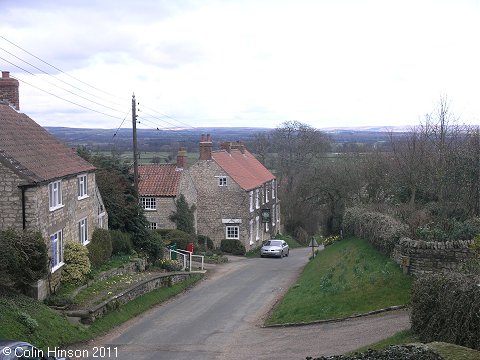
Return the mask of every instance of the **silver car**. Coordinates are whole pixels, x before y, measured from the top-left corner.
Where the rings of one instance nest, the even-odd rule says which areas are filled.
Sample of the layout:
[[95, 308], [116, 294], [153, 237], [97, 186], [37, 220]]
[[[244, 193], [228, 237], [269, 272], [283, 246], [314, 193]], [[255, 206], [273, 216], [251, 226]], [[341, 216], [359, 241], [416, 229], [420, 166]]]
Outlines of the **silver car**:
[[70, 357], [56, 357], [35, 347], [29, 343], [20, 341], [0, 340], [0, 360], [14, 360], [23, 359], [56, 360], [70, 360]]
[[260, 253], [261, 257], [270, 256], [282, 258], [284, 256], [288, 256], [289, 254], [289, 247], [287, 243], [283, 240], [273, 239], [266, 242], [265, 242], [261, 249]]

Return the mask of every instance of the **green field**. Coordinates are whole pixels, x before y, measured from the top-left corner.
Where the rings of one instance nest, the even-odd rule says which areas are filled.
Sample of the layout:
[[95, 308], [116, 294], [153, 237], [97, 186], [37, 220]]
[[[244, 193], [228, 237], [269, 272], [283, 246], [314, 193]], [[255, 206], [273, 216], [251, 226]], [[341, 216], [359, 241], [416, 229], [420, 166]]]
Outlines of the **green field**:
[[349, 238], [329, 246], [314, 259], [308, 263], [295, 285], [291, 288], [267, 320], [266, 325], [305, 322], [346, 317], [396, 305], [403, 305], [409, 303], [412, 278], [403, 274], [398, 265], [375, 250], [371, 244], [364, 240]]
[[[150, 152], [140, 151], [138, 160], [140, 164], [146, 164], [153, 163], [154, 159], [158, 163], [162, 164], [169, 163], [176, 163], [176, 152], [174, 155], [170, 152]], [[129, 151], [123, 151], [119, 154], [122, 160], [129, 162], [133, 162], [133, 152]], [[198, 159], [199, 153], [187, 153], [187, 164], [190, 165], [194, 163]], [[98, 154], [107, 156], [111, 156], [113, 152], [107, 151], [98, 151], [93, 153], [93, 155]]]

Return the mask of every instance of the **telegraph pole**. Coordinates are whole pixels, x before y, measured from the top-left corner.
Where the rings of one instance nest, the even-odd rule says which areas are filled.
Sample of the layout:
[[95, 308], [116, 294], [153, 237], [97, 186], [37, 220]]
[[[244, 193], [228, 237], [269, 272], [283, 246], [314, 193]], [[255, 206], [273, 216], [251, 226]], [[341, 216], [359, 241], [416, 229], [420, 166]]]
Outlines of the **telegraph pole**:
[[133, 157], [134, 163], [133, 161], [134, 169], [134, 186], [136, 191], [137, 197], [138, 195], [138, 183], [139, 179], [138, 170], [138, 163], [137, 136], [136, 125], [137, 121], [136, 108], [136, 103], [135, 96], [133, 93], [132, 98], [132, 117], [133, 139]]

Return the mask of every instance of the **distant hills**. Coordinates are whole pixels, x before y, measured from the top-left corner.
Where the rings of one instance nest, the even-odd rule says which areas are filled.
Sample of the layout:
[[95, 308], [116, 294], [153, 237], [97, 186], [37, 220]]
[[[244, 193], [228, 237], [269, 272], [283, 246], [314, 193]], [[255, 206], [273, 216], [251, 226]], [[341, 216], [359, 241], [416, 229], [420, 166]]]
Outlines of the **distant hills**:
[[[235, 141], [239, 140], [249, 144], [254, 140], [254, 135], [260, 133], [273, 130], [269, 128], [235, 127], [202, 127], [200, 128], [178, 129], [138, 129], [137, 133], [139, 149], [143, 151], [165, 151], [182, 146], [186, 147], [188, 151], [197, 151], [200, 138], [202, 134], [210, 134], [214, 142], [214, 146], [223, 141]], [[54, 127], [46, 127], [46, 130], [70, 146], [84, 146], [92, 150], [110, 150], [114, 147], [119, 150], [130, 150], [132, 141], [132, 129], [97, 129]], [[370, 144], [386, 142], [391, 132], [398, 136], [407, 131], [408, 127], [369, 126], [371, 127], [336, 127], [321, 129], [330, 135], [334, 143], [358, 143]]]

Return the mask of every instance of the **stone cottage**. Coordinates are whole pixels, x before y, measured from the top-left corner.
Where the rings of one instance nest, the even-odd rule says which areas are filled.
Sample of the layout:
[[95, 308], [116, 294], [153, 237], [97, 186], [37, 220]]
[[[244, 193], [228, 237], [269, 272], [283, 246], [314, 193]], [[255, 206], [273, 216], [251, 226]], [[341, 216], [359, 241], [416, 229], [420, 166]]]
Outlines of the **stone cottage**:
[[[76, 241], [85, 245], [89, 243], [94, 228], [108, 228], [108, 218], [95, 179], [95, 167], [77, 155], [75, 150], [69, 148], [26, 115], [19, 112], [18, 81], [9, 77], [9, 72], [2, 72], [0, 83], [0, 229], [10, 228], [39, 231], [47, 242], [50, 262], [50, 284], [56, 284], [60, 281], [61, 269], [64, 264], [63, 258], [64, 246], [67, 241]], [[36, 297], [42, 299], [48, 294], [47, 280], [41, 280], [36, 286]]]
[[[139, 165], [138, 169], [139, 173], [139, 198], [146, 217], [149, 222], [149, 228], [154, 229], [176, 229], [176, 224], [170, 220], [169, 216], [176, 211], [176, 201], [182, 193], [190, 207], [197, 204], [197, 193], [191, 176], [189, 171], [186, 167], [187, 156], [185, 148], [180, 148], [177, 157], [177, 164], [147, 164]], [[194, 228], [197, 229], [196, 210], [194, 213]]]
[[189, 168], [197, 191], [197, 211], [198, 233], [209, 236], [214, 242], [215, 246], [219, 246], [222, 239], [235, 239], [241, 241], [245, 246], [247, 251], [260, 246], [262, 242], [272, 237], [280, 231], [280, 203], [278, 197], [276, 177], [266, 168], [239, 142], [223, 142], [220, 150], [212, 150], [213, 144], [210, 135], [202, 135], [200, 143], [200, 151], [199, 160]]

